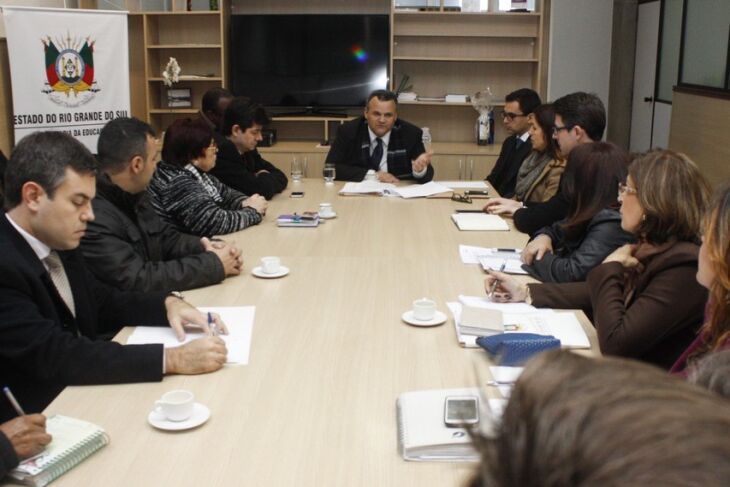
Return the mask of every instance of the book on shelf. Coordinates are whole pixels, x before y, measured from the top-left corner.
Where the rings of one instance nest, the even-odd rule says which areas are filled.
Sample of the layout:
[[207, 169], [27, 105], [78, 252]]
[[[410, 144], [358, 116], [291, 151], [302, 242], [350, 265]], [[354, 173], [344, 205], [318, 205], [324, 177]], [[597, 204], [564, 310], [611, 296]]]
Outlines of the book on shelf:
[[46, 425], [47, 431], [53, 438], [50, 444], [39, 454], [23, 461], [14, 469], [7, 474], [10, 478], [25, 485], [40, 487], [48, 484], [74, 467], [96, 451], [109, 443], [109, 436], [101, 427], [86, 421], [60, 415], [55, 415], [48, 418]]
[[411, 461], [477, 462], [480, 458], [478, 453], [473, 447], [468, 432], [463, 428], [445, 426], [444, 417], [445, 399], [450, 396], [475, 396], [479, 398], [479, 430], [484, 431], [492, 427], [499, 419], [506, 400], [502, 399], [488, 399], [485, 403], [478, 387], [468, 388], [424, 390], [401, 393], [396, 402], [398, 437], [398, 446], [403, 459]]

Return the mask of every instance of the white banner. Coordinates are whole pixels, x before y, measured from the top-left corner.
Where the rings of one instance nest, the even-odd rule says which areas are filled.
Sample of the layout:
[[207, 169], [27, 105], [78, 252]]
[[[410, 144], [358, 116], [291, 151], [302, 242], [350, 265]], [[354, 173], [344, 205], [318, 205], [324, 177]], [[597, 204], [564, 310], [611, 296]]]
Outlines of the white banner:
[[15, 142], [34, 131], [53, 130], [68, 132], [95, 154], [98, 135], [102, 128], [109, 120], [130, 114], [127, 26], [127, 12], [119, 12], [67, 9], [50, 9], [15, 7], [2, 7], [7, 35], [13, 97]]

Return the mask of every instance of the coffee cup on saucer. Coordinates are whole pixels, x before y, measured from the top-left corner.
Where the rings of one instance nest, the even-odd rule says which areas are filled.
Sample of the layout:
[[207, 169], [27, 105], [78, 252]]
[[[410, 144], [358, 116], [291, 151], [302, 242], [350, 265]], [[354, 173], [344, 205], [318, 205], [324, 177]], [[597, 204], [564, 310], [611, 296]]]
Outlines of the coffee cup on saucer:
[[281, 261], [279, 257], [271, 256], [261, 257], [261, 271], [265, 274], [275, 274], [279, 272], [281, 267]]
[[194, 396], [192, 392], [187, 390], [174, 390], [164, 394], [159, 400], [155, 401], [155, 410], [161, 413], [169, 421], [180, 422], [188, 419], [193, 415], [194, 401]]
[[428, 321], [433, 319], [435, 315], [436, 311], [436, 302], [424, 297], [413, 302], [413, 307], [412, 314], [414, 319], [421, 321]]
[[332, 207], [331, 203], [328, 203], [324, 202], [319, 204], [319, 216], [323, 218], [328, 218], [332, 217], [336, 214], [335, 213]]

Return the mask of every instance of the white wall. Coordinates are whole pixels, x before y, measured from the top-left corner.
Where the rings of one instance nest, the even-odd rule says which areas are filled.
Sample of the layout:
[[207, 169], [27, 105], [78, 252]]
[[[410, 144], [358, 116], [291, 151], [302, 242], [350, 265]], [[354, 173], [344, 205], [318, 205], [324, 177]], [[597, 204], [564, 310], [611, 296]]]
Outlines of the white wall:
[[595, 93], [608, 106], [613, 8], [613, 2], [609, 0], [553, 0], [551, 4], [549, 60], [548, 73], [548, 102], [569, 93], [579, 91]]
[[[0, 6], [17, 6], [40, 7], [47, 7], [62, 8], [66, 6], [64, 0], [0, 0]], [[4, 20], [2, 14], [0, 14], [0, 38], [4, 38], [6, 37]]]

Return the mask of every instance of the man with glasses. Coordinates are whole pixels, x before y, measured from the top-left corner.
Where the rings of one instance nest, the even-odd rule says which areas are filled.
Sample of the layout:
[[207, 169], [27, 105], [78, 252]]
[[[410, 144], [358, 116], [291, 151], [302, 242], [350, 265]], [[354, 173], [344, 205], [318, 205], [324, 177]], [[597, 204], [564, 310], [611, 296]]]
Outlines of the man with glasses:
[[[239, 274], [242, 266], [241, 251], [234, 246], [182, 233], [160, 219], [150, 204], [147, 188], [156, 168], [159, 154], [153, 129], [146, 123], [134, 118], [118, 118], [110, 122], [102, 129], [98, 141], [98, 161], [102, 173], [97, 176], [97, 193], [92, 203], [96, 219], [88, 223], [87, 231], [80, 244], [87, 264], [98, 279], [120, 289], [144, 292], [155, 291], [179, 291], [215, 284], [230, 276]], [[217, 151], [213, 143], [207, 150]]]
[[[604, 105], [596, 95], [582, 92], [576, 92], [557, 99], [553, 104], [555, 115], [555, 123], [553, 138], [557, 140], [562, 155], [567, 159], [572, 149], [579, 145], [598, 141], [602, 139], [606, 123], [606, 117]], [[556, 195], [544, 203], [532, 203], [515, 212], [513, 216], [515, 226], [519, 231], [532, 235], [540, 229], [566, 217], [569, 203], [563, 195], [562, 180], [561, 187]]]
[[504, 109], [501, 114], [503, 123], [506, 129], [511, 135], [504, 140], [499, 157], [493, 169], [486, 179], [502, 197], [509, 198], [514, 196], [517, 174], [522, 163], [532, 150], [532, 146], [529, 136], [529, 130], [528, 115], [542, 103], [539, 96], [533, 89], [523, 88], [506, 95]]

